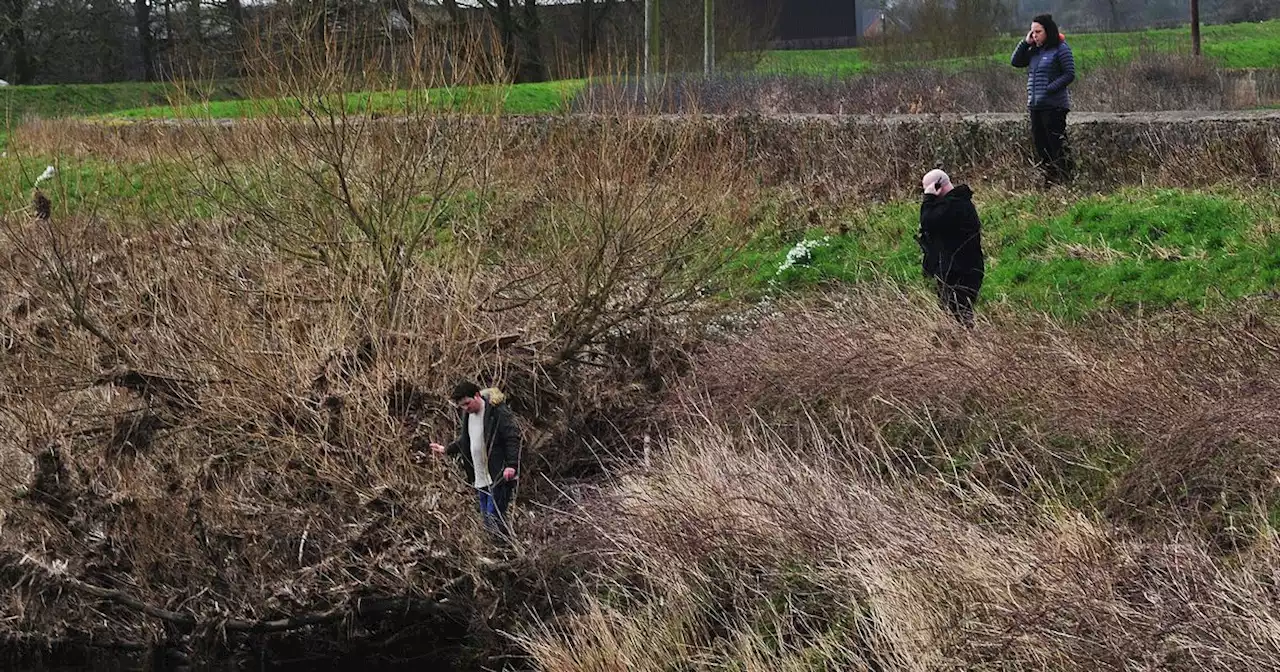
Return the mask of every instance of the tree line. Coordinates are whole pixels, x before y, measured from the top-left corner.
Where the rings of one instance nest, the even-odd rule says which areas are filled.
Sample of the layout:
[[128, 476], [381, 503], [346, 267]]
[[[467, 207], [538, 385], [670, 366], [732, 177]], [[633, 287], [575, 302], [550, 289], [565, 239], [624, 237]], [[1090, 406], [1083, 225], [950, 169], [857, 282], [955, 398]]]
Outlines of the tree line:
[[[261, 58], [264, 27], [284, 17], [330, 35], [336, 31], [392, 43], [428, 34], [455, 34], [462, 28], [484, 36], [486, 47], [497, 57], [508, 80], [537, 81], [608, 72], [634, 72], [642, 58], [645, 0], [378, 0], [0, 0], [0, 76], [12, 84], [77, 83], [162, 80], [174, 76], [237, 77], [245, 73], [246, 59]], [[943, 3], [953, 12], [997, 19], [1002, 29], [1024, 23], [1032, 14], [1048, 11], [1059, 17], [1060, 24], [1072, 31], [1118, 29], [1187, 22], [1187, 0], [895, 0], [881, 4], [888, 9]], [[780, 11], [800, 11], [779, 0], [716, 0], [716, 46], [722, 63], [729, 55], [758, 53], [767, 46]], [[693, 67], [701, 62], [703, 2], [665, 0], [661, 12], [662, 60], [671, 68]], [[1270, 0], [1201, 0], [1201, 14], [1206, 23], [1259, 20], [1280, 15], [1280, 4]]]
[[[237, 77], [245, 72], [246, 60], [260, 57], [272, 26], [286, 20], [324, 34], [340, 33], [385, 44], [431, 36], [479, 34], [502, 63], [507, 77], [520, 82], [583, 76], [592, 72], [634, 71], [642, 52], [645, 0], [579, 0], [573, 3], [539, 0], [0, 0], [0, 76], [12, 84], [85, 83], [161, 80], [175, 76]], [[761, 50], [767, 42], [779, 0], [717, 0], [717, 48], [726, 53]], [[661, 29], [664, 41], [663, 59], [675, 68], [701, 61], [703, 2], [667, 1], [662, 8]]]

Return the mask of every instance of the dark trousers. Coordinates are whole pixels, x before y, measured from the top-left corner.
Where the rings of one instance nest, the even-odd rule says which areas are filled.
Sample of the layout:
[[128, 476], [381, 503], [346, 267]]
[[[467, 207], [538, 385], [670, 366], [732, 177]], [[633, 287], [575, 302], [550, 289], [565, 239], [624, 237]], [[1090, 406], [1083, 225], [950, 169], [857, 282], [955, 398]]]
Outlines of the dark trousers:
[[1032, 109], [1030, 113], [1030, 122], [1038, 163], [1045, 174], [1045, 184], [1064, 184], [1070, 181], [1072, 169], [1066, 132], [1066, 127], [1068, 111], [1063, 109]]
[[510, 529], [507, 518], [507, 511], [514, 492], [514, 481], [499, 480], [487, 488], [478, 490], [478, 501], [479, 509], [483, 517], [486, 530], [500, 539], [504, 539], [510, 535]]
[[962, 325], [968, 328], [972, 328], [974, 324], [974, 311], [973, 307], [978, 297], [983, 280], [983, 274], [979, 273], [948, 276], [944, 279], [935, 277], [936, 289], [940, 304], [946, 310]]

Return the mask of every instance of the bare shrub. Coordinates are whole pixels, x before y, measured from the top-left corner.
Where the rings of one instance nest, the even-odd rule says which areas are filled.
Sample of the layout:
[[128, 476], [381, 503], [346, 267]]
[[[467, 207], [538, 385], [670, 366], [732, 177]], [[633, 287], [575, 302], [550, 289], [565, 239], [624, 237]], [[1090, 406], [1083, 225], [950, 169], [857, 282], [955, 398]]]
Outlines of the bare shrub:
[[[458, 314], [468, 290], [439, 274], [408, 273], [401, 334], [367, 330], [361, 314], [381, 302], [377, 286], [354, 279], [335, 291], [319, 267], [235, 242], [217, 227], [118, 232], [88, 225], [67, 267], [83, 270], [86, 311], [119, 351], [76, 324], [74, 310], [38, 257], [5, 268], [4, 291], [27, 295], [28, 306], [12, 325], [20, 353], [4, 360], [2, 385], [16, 395], [5, 414], [22, 429], [2, 449], [31, 455], [35, 471], [5, 470], [6, 515], [3, 529], [4, 571], [26, 578], [5, 591], [5, 602], [26, 615], [11, 627], [26, 634], [68, 632], [73, 640], [99, 631], [126, 642], [166, 641], [201, 659], [224, 646], [235, 651], [251, 633], [288, 632], [310, 623], [330, 628], [349, 615], [377, 620], [391, 612], [414, 615], [407, 625], [437, 630], [433, 648], [465, 639], [469, 610], [503, 598], [485, 590], [484, 566], [476, 560], [486, 549], [463, 485], [447, 465], [416, 466], [409, 460], [416, 432], [437, 439], [454, 430], [448, 406], [434, 393], [407, 420], [389, 412], [386, 396], [406, 377], [433, 393], [460, 375], [475, 375], [476, 341], [502, 327], [474, 310]], [[41, 238], [14, 225], [6, 229], [5, 249], [46, 251]], [[472, 605], [439, 609], [434, 603], [448, 596]]]
[[[448, 464], [413, 460], [425, 443], [456, 431], [454, 413], [442, 396], [456, 378], [469, 377], [506, 389], [527, 433], [517, 527], [523, 502], [555, 489], [542, 477], [581, 467], [605, 428], [642, 417], [682, 360], [677, 346], [697, 329], [714, 293], [716, 270], [747, 232], [735, 225], [733, 196], [751, 193], [737, 143], [707, 143], [701, 133], [670, 134], [629, 119], [607, 119], [596, 136], [565, 134], [538, 145], [505, 142], [492, 117], [436, 114], [428, 100], [407, 102], [410, 119], [386, 121], [342, 98], [356, 77], [315, 53], [320, 62], [279, 78], [300, 95], [259, 110], [265, 117], [232, 126], [191, 124], [153, 135], [154, 145], [120, 142], [115, 149], [177, 165], [179, 181], [201, 187], [170, 200], [117, 202], [97, 213], [71, 207], [56, 180], [49, 220], [11, 212], [0, 229], [0, 296], [22, 297], [21, 306], [5, 306], [6, 353], [0, 361], [0, 389], [5, 396], [3, 492], [17, 494], [0, 527], [0, 573], [13, 578], [0, 597], [20, 619], [6, 621], [5, 634], [113, 641], [180, 651], [197, 663], [254, 648], [264, 635], [324, 639], [318, 655], [394, 635], [451, 665], [509, 647], [490, 629], [467, 627], [495, 612], [514, 618], [530, 587], [513, 592], [507, 579], [538, 564], [522, 545], [496, 567], [475, 519], [473, 493]], [[63, 148], [73, 141], [50, 133], [45, 140]]]
[[1234, 78], [1229, 72], [1217, 68], [1205, 60], [1181, 55], [1152, 53], [1143, 55], [1118, 67], [1098, 69], [1089, 73], [1086, 86], [1075, 87], [1081, 94], [1072, 98], [1081, 110], [1128, 112], [1151, 110], [1207, 109], [1211, 110], [1232, 109], [1229, 93]]
[[959, 0], [953, 3], [940, 0], [909, 0], [895, 3], [882, 13], [881, 30], [869, 39], [867, 53], [875, 60], [883, 62], [899, 62], [979, 55], [987, 53], [993, 38], [1002, 33], [1011, 25], [1013, 16], [1009, 3], [1004, 0]]
[[[552, 332], [561, 344], [557, 360], [575, 354], [618, 328], [666, 321], [697, 304], [696, 299], [713, 291], [717, 271], [747, 238], [735, 222], [749, 202], [748, 185], [742, 178], [740, 150], [728, 143], [703, 144], [697, 133], [666, 133], [648, 124], [624, 117], [606, 117], [592, 134], [561, 134], [545, 146], [542, 162], [561, 174], [557, 177], [536, 169], [533, 196], [547, 206], [542, 217], [515, 231], [500, 231], [499, 235], [519, 235], [503, 247], [520, 250], [523, 258], [512, 262], [530, 267], [500, 295], [508, 302], [526, 304], [538, 300], [555, 315]], [[606, 243], [603, 247], [584, 243], [593, 239]]]
[[272, 29], [273, 42], [258, 42], [257, 70], [251, 76], [257, 111], [230, 135], [200, 124], [202, 142], [186, 151], [177, 146], [180, 163], [191, 168], [192, 179], [204, 185], [207, 197], [215, 201], [248, 232], [288, 254], [326, 265], [341, 282], [370, 260], [384, 298], [378, 324], [395, 327], [406, 273], [432, 250], [441, 234], [449, 230], [449, 208], [465, 188], [486, 189], [495, 136], [483, 123], [457, 123], [433, 110], [430, 89], [442, 90], [491, 78], [493, 73], [462, 70], [456, 62], [441, 64], [439, 59], [448, 52], [440, 38], [428, 34], [397, 53], [397, 79], [408, 76], [394, 123], [381, 123], [366, 98], [386, 84], [380, 70], [363, 67], [360, 44], [326, 31], [316, 40], [314, 26], [285, 23]]

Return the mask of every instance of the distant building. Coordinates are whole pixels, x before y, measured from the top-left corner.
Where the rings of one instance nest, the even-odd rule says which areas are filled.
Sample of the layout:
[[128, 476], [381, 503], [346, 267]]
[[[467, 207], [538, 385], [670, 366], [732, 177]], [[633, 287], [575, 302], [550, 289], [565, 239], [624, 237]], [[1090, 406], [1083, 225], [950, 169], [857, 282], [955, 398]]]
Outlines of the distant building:
[[862, 19], [860, 25], [860, 37], [864, 39], [870, 39], [883, 36], [887, 34], [900, 34], [910, 29], [891, 14], [879, 9], [863, 10], [861, 15]]
[[863, 12], [863, 21], [860, 25], [860, 36], [863, 38], [874, 38], [885, 34], [888, 20], [887, 14], [878, 9], [873, 10], [868, 10]]
[[[770, 47], [777, 49], [813, 49], [857, 46], [862, 25], [859, 14], [857, 0], [759, 0], [761, 5], [777, 9], [777, 21]], [[862, 4], [868, 4], [877, 0], [863, 0]]]

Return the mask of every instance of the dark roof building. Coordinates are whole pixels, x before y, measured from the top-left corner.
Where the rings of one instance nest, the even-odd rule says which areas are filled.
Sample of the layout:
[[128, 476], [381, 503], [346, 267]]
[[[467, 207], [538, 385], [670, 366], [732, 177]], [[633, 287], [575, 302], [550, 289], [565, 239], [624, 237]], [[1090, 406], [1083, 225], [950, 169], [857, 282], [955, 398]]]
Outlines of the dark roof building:
[[847, 47], [856, 46], [862, 25], [859, 15], [858, 4], [869, 5], [877, 0], [863, 0], [861, 4], [855, 0], [771, 0], [761, 0], [762, 4], [769, 3], [777, 7], [777, 20], [771, 47], [782, 49], [802, 49]]

